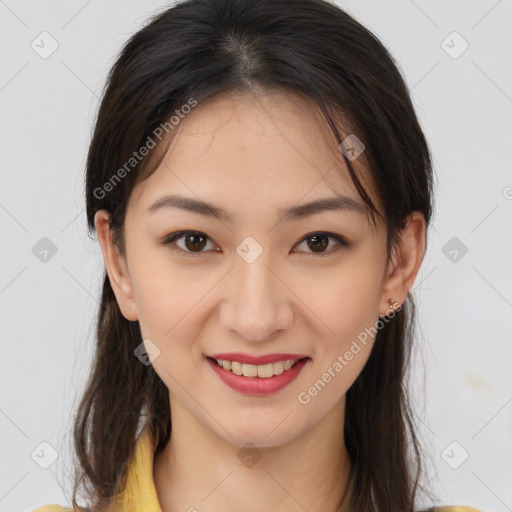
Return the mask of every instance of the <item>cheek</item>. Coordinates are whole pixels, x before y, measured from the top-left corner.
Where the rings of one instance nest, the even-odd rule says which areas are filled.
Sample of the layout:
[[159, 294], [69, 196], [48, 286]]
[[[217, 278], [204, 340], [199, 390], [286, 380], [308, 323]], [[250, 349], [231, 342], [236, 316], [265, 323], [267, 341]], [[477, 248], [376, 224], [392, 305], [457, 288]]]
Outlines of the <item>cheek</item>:
[[[323, 340], [324, 350], [340, 351], [369, 326], [374, 324], [378, 316], [380, 267], [373, 255], [377, 247], [361, 247], [329, 267], [315, 264], [283, 268], [278, 272], [285, 286], [282, 291], [284, 300], [297, 308], [297, 321], [302, 324], [305, 319], [310, 328], [316, 332], [315, 337]], [[222, 290], [224, 269], [213, 272], [208, 266], [196, 264], [173, 266], [166, 252], [141, 245], [132, 250], [131, 273], [133, 291], [143, 337], [153, 339], [157, 345], [165, 347], [172, 341], [177, 350], [176, 340], [182, 340], [181, 346], [198, 337], [200, 329], [220, 300], [226, 299]]]
[[133, 258], [131, 276], [134, 299], [137, 309], [142, 336], [155, 340], [159, 345], [173, 339], [188, 319], [194, 315], [194, 308], [207, 291], [207, 284], [204, 279], [195, 278], [187, 272], [181, 272], [155, 260]]
[[380, 270], [375, 262], [362, 257], [354, 259], [328, 271], [323, 270], [296, 278], [294, 290], [305, 305], [304, 312], [309, 311], [308, 317], [315, 317], [322, 333], [322, 337], [328, 344], [339, 348], [339, 344], [350, 339], [375, 322], [378, 317], [380, 282], [379, 284]]
[[[195, 341], [200, 335], [200, 330], [204, 322], [199, 317], [202, 313], [202, 305], [208, 291], [214, 283], [211, 278], [197, 279], [185, 273], [154, 267], [135, 272], [132, 276], [134, 295], [138, 313], [141, 332], [143, 339], [150, 339], [159, 349], [159, 356], [152, 362], [154, 369], [170, 391], [181, 397], [182, 393], [180, 383], [187, 382], [187, 388], [191, 388], [190, 377], [196, 370], [197, 362], [201, 356], [200, 346]], [[186, 394], [181, 399], [186, 400]]]
[[308, 381], [308, 387], [301, 390], [301, 394], [297, 397], [300, 404], [304, 404], [312, 407], [316, 418], [324, 416], [343, 397], [361, 373], [371, 353], [376, 333], [373, 328], [378, 320], [379, 294], [378, 270], [362, 260], [359, 264], [355, 265], [348, 271], [341, 270], [337, 273], [332, 273], [328, 279], [311, 281], [304, 301], [315, 314], [308, 313], [310, 319], [316, 317], [313, 337], [317, 340], [313, 356], [316, 361], [314, 374]]

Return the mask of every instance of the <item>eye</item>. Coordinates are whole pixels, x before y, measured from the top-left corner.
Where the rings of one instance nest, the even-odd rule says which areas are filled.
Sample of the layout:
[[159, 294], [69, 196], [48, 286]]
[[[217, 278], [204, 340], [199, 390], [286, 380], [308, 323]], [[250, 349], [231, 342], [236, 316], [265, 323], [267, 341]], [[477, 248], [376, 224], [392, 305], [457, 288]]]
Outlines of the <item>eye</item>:
[[301, 244], [306, 243], [308, 248], [311, 248], [313, 254], [317, 254], [322, 256], [334, 252], [331, 250], [325, 250], [329, 245], [329, 239], [334, 240], [341, 246], [349, 246], [348, 242], [342, 237], [333, 233], [325, 232], [315, 232], [309, 234], [304, 237], [298, 245], [300, 246]]
[[[171, 234], [163, 240], [162, 245], [168, 245], [175, 244], [179, 250], [187, 254], [200, 254], [207, 245], [208, 241], [212, 242], [207, 235], [198, 231], [179, 231]], [[312, 249], [311, 254], [323, 255], [332, 253], [332, 249], [326, 250], [329, 246], [329, 240], [335, 240], [339, 245], [348, 247], [349, 243], [342, 237], [333, 233], [320, 231], [311, 233], [307, 235], [299, 242], [298, 246], [307, 242], [307, 247]], [[177, 243], [178, 241], [183, 242], [182, 247]], [[218, 248], [214, 252], [221, 252]]]
[[197, 231], [181, 231], [170, 234], [162, 243], [165, 245], [173, 244], [174, 242], [183, 240], [184, 247], [181, 247], [177, 244], [176, 244], [181, 251], [191, 254], [205, 252], [201, 250], [207, 245], [208, 236], [201, 232]]

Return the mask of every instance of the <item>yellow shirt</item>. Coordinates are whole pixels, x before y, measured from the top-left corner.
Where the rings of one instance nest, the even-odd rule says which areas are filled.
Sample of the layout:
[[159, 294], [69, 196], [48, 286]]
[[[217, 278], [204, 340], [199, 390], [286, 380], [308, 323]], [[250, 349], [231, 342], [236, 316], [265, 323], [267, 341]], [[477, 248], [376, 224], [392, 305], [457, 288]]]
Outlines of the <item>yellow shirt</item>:
[[[137, 441], [134, 458], [129, 465], [126, 486], [124, 492], [117, 496], [109, 508], [109, 512], [162, 512], [159, 503], [154, 483], [153, 476], [154, 444], [149, 431], [146, 427]], [[59, 505], [52, 504], [37, 508], [32, 512], [74, 512], [69, 508], [64, 508]], [[461, 506], [447, 507], [439, 507], [436, 512], [480, 512], [479, 510], [469, 507]]]

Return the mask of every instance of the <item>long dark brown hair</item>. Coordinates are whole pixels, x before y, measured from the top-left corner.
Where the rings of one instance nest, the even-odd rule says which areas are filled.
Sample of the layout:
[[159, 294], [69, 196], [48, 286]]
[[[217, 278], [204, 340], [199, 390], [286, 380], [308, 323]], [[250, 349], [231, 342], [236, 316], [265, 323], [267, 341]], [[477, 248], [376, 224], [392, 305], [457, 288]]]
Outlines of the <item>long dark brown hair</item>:
[[[349, 159], [343, 154], [351, 179], [368, 207], [373, 223], [379, 214], [386, 223], [388, 257], [397, 241], [407, 215], [413, 211], [422, 212], [428, 227], [432, 212], [433, 173], [429, 148], [415, 113], [405, 82], [396, 63], [379, 40], [349, 14], [324, 0], [184, 0], [155, 15], [124, 46], [108, 76], [94, 128], [87, 160], [85, 195], [89, 235], [94, 232], [94, 214], [102, 208], [110, 212], [113, 238], [124, 255], [123, 228], [127, 202], [134, 185], [151, 174], [162, 160], [149, 163], [149, 157], [131, 160], [150, 139], [158, 143], [162, 125], [168, 135], [170, 117], [195, 101], [199, 110], [201, 102], [219, 93], [239, 91], [250, 92], [253, 87], [278, 88], [307, 97], [319, 108], [334, 135], [333, 143], [339, 144], [352, 132], [366, 145], [365, 158], [384, 209], [379, 213], [361, 183]], [[142, 340], [139, 325], [124, 318], [119, 307], [105, 271], [97, 322], [94, 362], [74, 420], [73, 437], [76, 458], [72, 504], [79, 511], [78, 495], [81, 490], [91, 510], [102, 510], [122, 488], [138, 435], [146, 424], [155, 438], [157, 453], [165, 446], [172, 431], [168, 390], [151, 365], [143, 365], [133, 354]], [[401, 309], [378, 332], [369, 360], [346, 396], [345, 441], [352, 467], [348, 491], [348, 509], [352, 512], [414, 512], [420, 489], [424, 455], [417, 435], [407, 382], [415, 328], [415, 305], [410, 293]]]

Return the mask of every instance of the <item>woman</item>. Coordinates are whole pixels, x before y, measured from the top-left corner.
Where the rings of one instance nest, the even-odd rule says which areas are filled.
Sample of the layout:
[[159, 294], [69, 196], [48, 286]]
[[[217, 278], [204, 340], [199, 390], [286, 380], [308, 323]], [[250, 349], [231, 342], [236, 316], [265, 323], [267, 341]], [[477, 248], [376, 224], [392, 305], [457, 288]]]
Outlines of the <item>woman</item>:
[[[157, 15], [127, 43], [109, 75], [88, 155], [86, 183], [87, 216], [90, 229], [97, 231], [106, 266], [98, 323], [96, 357], [89, 382], [77, 413], [74, 432], [78, 463], [72, 500], [75, 510], [140, 511], [284, 511], [416, 512], [422, 472], [421, 453], [407, 399], [406, 374], [413, 336], [415, 310], [410, 291], [426, 251], [426, 234], [432, 211], [432, 171], [429, 150], [402, 77], [391, 56], [374, 35], [338, 7], [321, 0], [187, 0]], [[79, 508], [77, 496], [82, 487], [88, 506]], [[475, 509], [443, 506], [443, 512]], [[46, 506], [40, 511], [65, 510], [58, 506]]]

